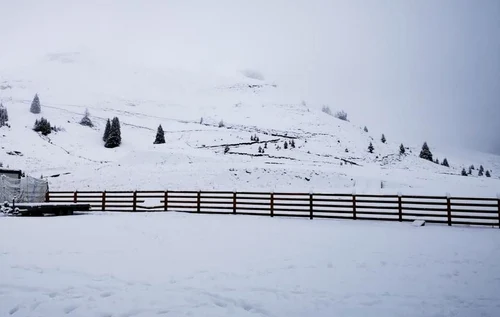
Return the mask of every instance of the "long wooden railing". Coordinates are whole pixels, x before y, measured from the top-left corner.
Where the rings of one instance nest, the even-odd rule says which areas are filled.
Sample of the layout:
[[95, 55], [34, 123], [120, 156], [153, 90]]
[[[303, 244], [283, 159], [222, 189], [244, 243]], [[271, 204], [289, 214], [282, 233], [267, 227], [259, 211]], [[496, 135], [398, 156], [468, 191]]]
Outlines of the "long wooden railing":
[[89, 203], [93, 210], [133, 212], [150, 211], [174, 211], [210, 214], [230, 214], [297, 217], [372, 220], [395, 221], [412, 221], [420, 219], [430, 223], [438, 223], [450, 225], [480, 225], [500, 228], [500, 198], [494, 198], [428, 196], [343, 194], [315, 193], [280, 193], [258, 192], [200, 191], [106, 191], [102, 192], [92, 191], [57, 191], [47, 193], [46, 202], [62, 202]]

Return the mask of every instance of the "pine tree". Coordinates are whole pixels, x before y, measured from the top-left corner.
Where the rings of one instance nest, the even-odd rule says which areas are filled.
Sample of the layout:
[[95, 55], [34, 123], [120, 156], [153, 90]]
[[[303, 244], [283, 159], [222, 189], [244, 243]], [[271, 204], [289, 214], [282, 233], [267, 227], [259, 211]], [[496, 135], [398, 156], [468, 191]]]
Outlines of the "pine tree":
[[470, 167], [469, 166], [468, 175], [472, 175], [472, 168]]
[[254, 136], [255, 135], [251, 135], [251, 138], [250, 139], [252, 142], [255, 141]]
[[113, 148], [117, 147], [121, 145], [121, 131], [119, 119], [115, 116], [112, 120], [111, 125], [109, 136], [105, 143], [105, 147], [108, 148]]
[[42, 117], [39, 121], [38, 118], [35, 122], [33, 129], [36, 132], [40, 132], [41, 134], [46, 136], [47, 135], [51, 133], [52, 129], [52, 128], [49, 121], [46, 119]]
[[484, 173], [484, 167], [481, 165], [480, 164], [479, 172], [481, 172], [481, 174]]
[[0, 103], [0, 127], [7, 125], [8, 120], [8, 113], [7, 108], [4, 107], [2, 103]]
[[368, 147], [368, 151], [371, 153], [373, 153], [374, 149], [374, 147], [372, 143], [370, 142], [369, 146]]
[[258, 152], [259, 153], [263, 153], [263, 148], [260, 146], [259, 145]]
[[463, 176], [467, 176], [467, 172], [466, 172], [465, 168], [463, 168], [461, 174]]
[[288, 143], [286, 140], [284, 143], [284, 149], [288, 149]]
[[293, 138], [290, 143], [291, 148], [295, 148], [295, 142]]
[[364, 130], [364, 132], [368, 132], [368, 129], [365, 125]]
[[256, 135], [255, 134], [254, 139], [257, 143], [258, 142], [260, 141], [259, 137]]
[[446, 158], [443, 160], [441, 165], [447, 167], [449, 167], [449, 164]]
[[472, 166], [471, 164], [470, 169], [475, 170], [475, 166], [473, 164]]
[[164, 130], [163, 129], [161, 125], [159, 125], [157, 129], [157, 132], [156, 137], [154, 143], [155, 144], [164, 144], [165, 142]]
[[433, 157], [431, 152], [426, 142], [424, 142], [421, 152], [419, 157], [423, 159], [428, 160], [432, 162], [433, 161]]
[[440, 164], [440, 162], [438, 158], [436, 158], [434, 162], [436, 164]]
[[491, 174], [490, 171], [487, 170], [485, 174], [485, 176], [489, 178], [490, 176], [491, 178]]
[[201, 117], [199, 123], [199, 124], [203, 124], [204, 120], [203, 117]]
[[90, 114], [88, 110], [89, 109], [86, 109], [84, 115], [85, 116], [81, 119], [80, 124], [85, 126], [92, 127], [93, 127], [93, 124], [90, 118], [89, 119]]
[[386, 143], [386, 139], [384, 134], [382, 134], [381, 141], [382, 143]]
[[221, 120], [218, 125], [219, 128], [226, 126], [225, 125], [224, 121], [222, 120]]
[[405, 145], [401, 144], [399, 149], [399, 153], [400, 155], [404, 155], [406, 151], [404, 146]]
[[484, 175], [484, 170], [483, 169], [479, 169], [478, 176], [481, 177]]
[[35, 96], [31, 104], [30, 111], [31, 112], [35, 114], [39, 114], [41, 111], [41, 107], [38, 95], [36, 93]]
[[267, 142], [265, 142], [264, 145], [264, 149], [267, 149]]
[[105, 142], [108, 140], [111, 130], [111, 122], [109, 118], [108, 119], [106, 123], [105, 129], [102, 140]]

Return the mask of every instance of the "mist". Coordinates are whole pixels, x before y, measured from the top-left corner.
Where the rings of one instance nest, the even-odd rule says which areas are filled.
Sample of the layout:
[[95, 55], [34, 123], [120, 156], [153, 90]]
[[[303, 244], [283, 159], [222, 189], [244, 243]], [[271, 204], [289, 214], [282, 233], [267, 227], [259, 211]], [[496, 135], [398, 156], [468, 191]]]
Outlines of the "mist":
[[193, 70], [211, 70], [227, 72], [249, 69], [258, 70], [270, 81], [299, 92], [302, 100], [319, 107], [324, 104], [335, 110], [345, 109], [352, 121], [376, 131], [415, 142], [429, 141], [431, 145], [462, 147], [500, 153], [500, 1], [494, 0], [406, 0], [394, 1], [374, 0], [324, 1], [320, 0], [192, 1], [66, 1], [0, 0], [0, 27], [2, 31], [0, 57], [0, 66], [22, 65], [47, 53], [60, 52], [90, 52], [99, 56], [157, 68], [177, 67]]

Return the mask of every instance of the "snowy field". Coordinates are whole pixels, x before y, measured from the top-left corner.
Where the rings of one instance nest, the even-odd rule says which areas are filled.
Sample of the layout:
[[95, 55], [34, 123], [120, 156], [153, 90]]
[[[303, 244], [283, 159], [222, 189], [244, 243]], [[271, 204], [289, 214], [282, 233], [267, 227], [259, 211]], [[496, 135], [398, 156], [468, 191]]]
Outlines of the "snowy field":
[[500, 229], [461, 228], [438, 226], [414, 227], [409, 224], [389, 224], [376, 222], [286, 219], [277, 219], [242, 216], [192, 215], [169, 213], [121, 214], [95, 213], [81, 216], [32, 218], [0, 218], [0, 316], [80, 316], [85, 317], [180, 316], [362, 316], [497, 316], [500, 309]]

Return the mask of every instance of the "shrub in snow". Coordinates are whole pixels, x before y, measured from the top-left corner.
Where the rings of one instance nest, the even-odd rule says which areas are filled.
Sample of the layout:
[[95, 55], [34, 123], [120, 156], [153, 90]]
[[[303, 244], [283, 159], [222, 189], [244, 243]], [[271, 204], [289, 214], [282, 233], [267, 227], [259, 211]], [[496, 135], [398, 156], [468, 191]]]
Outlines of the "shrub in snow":
[[46, 119], [42, 117], [40, 120], [36, 120], [33, 129], [34, 131], [39, 132], [43, 135], [47, 135], [51, 133], [52, 129], [49, 121]]
[[327, 106], [325, 104], [322, 108], [322, 112], [323, 112], [329, 115], [332, 115], [331, 109]]
[[386, 143], [386, 139], [384, 134], [382, 134], [381, 141], [382, 143]]
[[258, 152], [259, 153], [264, 153], [264, 151], [262, 147], [260, 146], [259, 145]]
[[441, 165], [447, 167], [449, 167], [449, 164], [447, 158], [446, 158], [442, 161]]
[[286, 140], [284, 143], [284, 147], [283, 145], [284, 149], [288, 149], [288, 143]]
[[399, 154], [401, 155], [405, 154], [406, 151], [404, 146], [405, 145], [401, 144], [399, 150]]
[[108, 117], [105, 128], [102, 139], [105, 143], [109, 137], [109, 136], [111, 129], [111, 122], [109, 118]]
[[468, 175], [472, 175], [472, 168], [470, 167], [469, 166]]
[[423, 143], [422, 149], [419, 156], [420, 158], [431, 161], [432, 163], [433, 159], [433, 156], [426, 142]]
[[349, 153], [349, 152], [348, 148], [345, 148], [345, 152], [348, 153]]
[[466, 172], [465, 168], [463, 168], [461, 174], [463, 176], [467, 176], [467, 172]]
[[35, 114], [39, 114], [41, 111], [41, 107], [38, 95], [36, 93], [35, 96], [31, 104], [30, 111], [31, 112]]
[[219, 124], [218, 125], [219, 128], [226, 126], [225, 125], [223, 120], [220, 120]]
[[229, 146], [226, 145], [224, 150], [224, 154], [228, 153], [230, 149]]
[[364, 128], [364, 132], [368, 132], [368, 130], [366, 126]]
[[485, 176], [487, 177], [491, 177], [491, 175], [490, 171], [486, 171]]
[[371, 153], [373, 153], [374, 149], [374, 147], [372, 143], [370, 142], [369, 146], [368, 147], [368, 151]]
[[157, 131], [156, 137], [154, 143], [155, 144], [164, 144], [165, 142], [164, 130], [163, 129], [161, 125], [159, 125]]
[[265, 142], [264, 145], [264, 149], [267, 149], [267, 142]]
[[339, 119], [344, 121], [348, 121], [347, 117], [347, 113], [345, 111], [341, 110], [342, 111], [338, 111], [334, 116]]
[[484, 175], [484, 171], [480, 169], [478, 173], [478, 176], [482, 177]]
[[109, 135], [106, 141], [104, 146], [107, 148], [113, 148], [117, 147], [121, 145], [121, 131], [119, 119], [116, 117], [114, 117], [111, 122], [111, 125]]
[[89, 109], [86, 109], [83, 117], [80, 122], [80, 124], [84, 126], [93, 127], [93, 124], [90, 118], [89, 119], [90, 114], [88, 110]]
[[7, 125], [8, 119], [8, 114], [7, 109], [2, 105], [4, 104], [0, 103], [0, 127], [5, 126]]

